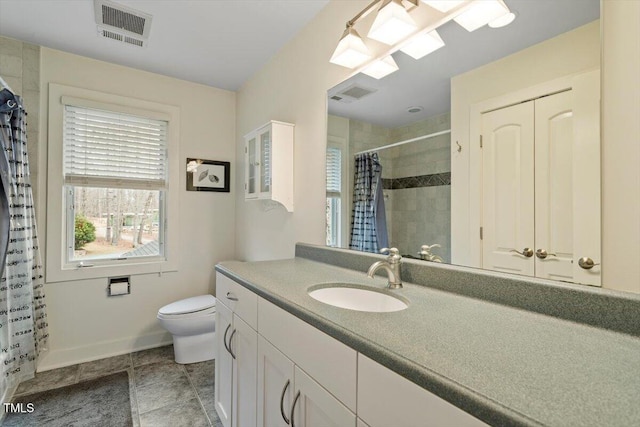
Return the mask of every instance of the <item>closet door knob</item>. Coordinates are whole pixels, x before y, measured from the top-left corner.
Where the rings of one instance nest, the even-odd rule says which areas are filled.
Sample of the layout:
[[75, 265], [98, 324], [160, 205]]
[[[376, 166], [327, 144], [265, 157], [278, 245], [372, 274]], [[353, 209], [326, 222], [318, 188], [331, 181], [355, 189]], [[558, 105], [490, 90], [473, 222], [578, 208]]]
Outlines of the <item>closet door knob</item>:
[[536, 252], [536, 256], [540, 259], [545, 259], [549, 256], [557, 256], [557, 255], [553, 253], [549, 253], [544, 249], [538, 249]]
[[578, 260], [578, 262], [579, 266], [584, 269], [589, 270], [595, 266], [601, 264], [599, 263], [594, 263], [594, 261], [589, 257], [583, 257]]
[[510, 250], [510, 252], [514, 252], [518, 254], [528, 258], [532, 257], [534, 252], [533, 251], [531, 248], [525, 247], [522, 252], [518, 251], [515, 249]]

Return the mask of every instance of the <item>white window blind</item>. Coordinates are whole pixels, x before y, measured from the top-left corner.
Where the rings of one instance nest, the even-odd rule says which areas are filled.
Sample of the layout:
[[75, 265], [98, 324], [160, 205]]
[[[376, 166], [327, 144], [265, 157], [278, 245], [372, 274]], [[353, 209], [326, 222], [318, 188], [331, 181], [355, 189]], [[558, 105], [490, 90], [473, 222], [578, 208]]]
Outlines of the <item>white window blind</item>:
[[326, 177], [327, 192], [327, 196], [339, 196], [341, 191], [341, 181], [342, 183], [341, 174], [342, 153], [339, 148], [331, 147], [327, 148], [326, 172], [327, 178]]
[[65, 105], [64, 116], [64, 178], [65, 184], [100, 187], [125, 188], [162, 189], [166, 187], [168, 174], [167, 161], [167, 121], [153, 119], [127, 114], [69, 105]]

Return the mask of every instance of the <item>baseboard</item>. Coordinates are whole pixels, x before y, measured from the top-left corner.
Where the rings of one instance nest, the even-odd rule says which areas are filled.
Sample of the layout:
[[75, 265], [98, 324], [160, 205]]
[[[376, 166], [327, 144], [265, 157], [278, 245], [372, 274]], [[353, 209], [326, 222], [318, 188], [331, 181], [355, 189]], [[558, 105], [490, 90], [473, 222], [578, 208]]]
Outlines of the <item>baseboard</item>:
[[172, 336], [167, 332], [159, 332], [143, 336], [129, 337], [121, 340], [107, 341], [96, 343], [86, 346], [56, 350], [51, 350], [46, 354], [38, 365], [37, 372], [45, 371], [54, 369], [97, 360], [129, 353], [167, 345], [172, 343]]

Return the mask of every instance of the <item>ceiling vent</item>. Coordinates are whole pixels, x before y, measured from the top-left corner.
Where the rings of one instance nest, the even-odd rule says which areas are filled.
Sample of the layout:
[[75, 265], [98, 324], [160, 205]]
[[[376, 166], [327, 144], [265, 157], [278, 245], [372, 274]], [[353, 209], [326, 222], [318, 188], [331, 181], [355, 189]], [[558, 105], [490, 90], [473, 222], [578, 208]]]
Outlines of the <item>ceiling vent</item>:
[[152, 19], [151, 15], [136, 10], [107, 0], [94, 0], [94, 4], [95, 18], [98, 30], [98, 35], [112, 40], [140, 47], [145, 47], [147, 43]]
[[376, 89], [368, 88], [361, 86], [356, 83], [342, 90], [337, 91], [337, 93], [331, 94], [329, 96], [330, 99], [338, 102], [347, 103], [351, 103], [359, 100], [366, 96], [376, 92]]

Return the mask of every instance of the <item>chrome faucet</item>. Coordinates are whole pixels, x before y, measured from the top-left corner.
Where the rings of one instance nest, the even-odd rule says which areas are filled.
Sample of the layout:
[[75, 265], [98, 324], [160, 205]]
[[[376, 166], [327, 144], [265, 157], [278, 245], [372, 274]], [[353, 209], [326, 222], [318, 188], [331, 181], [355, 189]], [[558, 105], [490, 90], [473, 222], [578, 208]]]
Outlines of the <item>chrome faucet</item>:
[[373, 278], [375, 273], [382, 268], [387, 272], [388, 280], [387, 288], [393, 289], [402, 288], [401, 275], [401, 270], [400, 270], [402, 258], [397, 248], [382, 248], [379, 253], [389, 252], [389, 255], [385, 261], [378, 261], [372, 264], [369, 269], [367, 274], [369, 278]]

